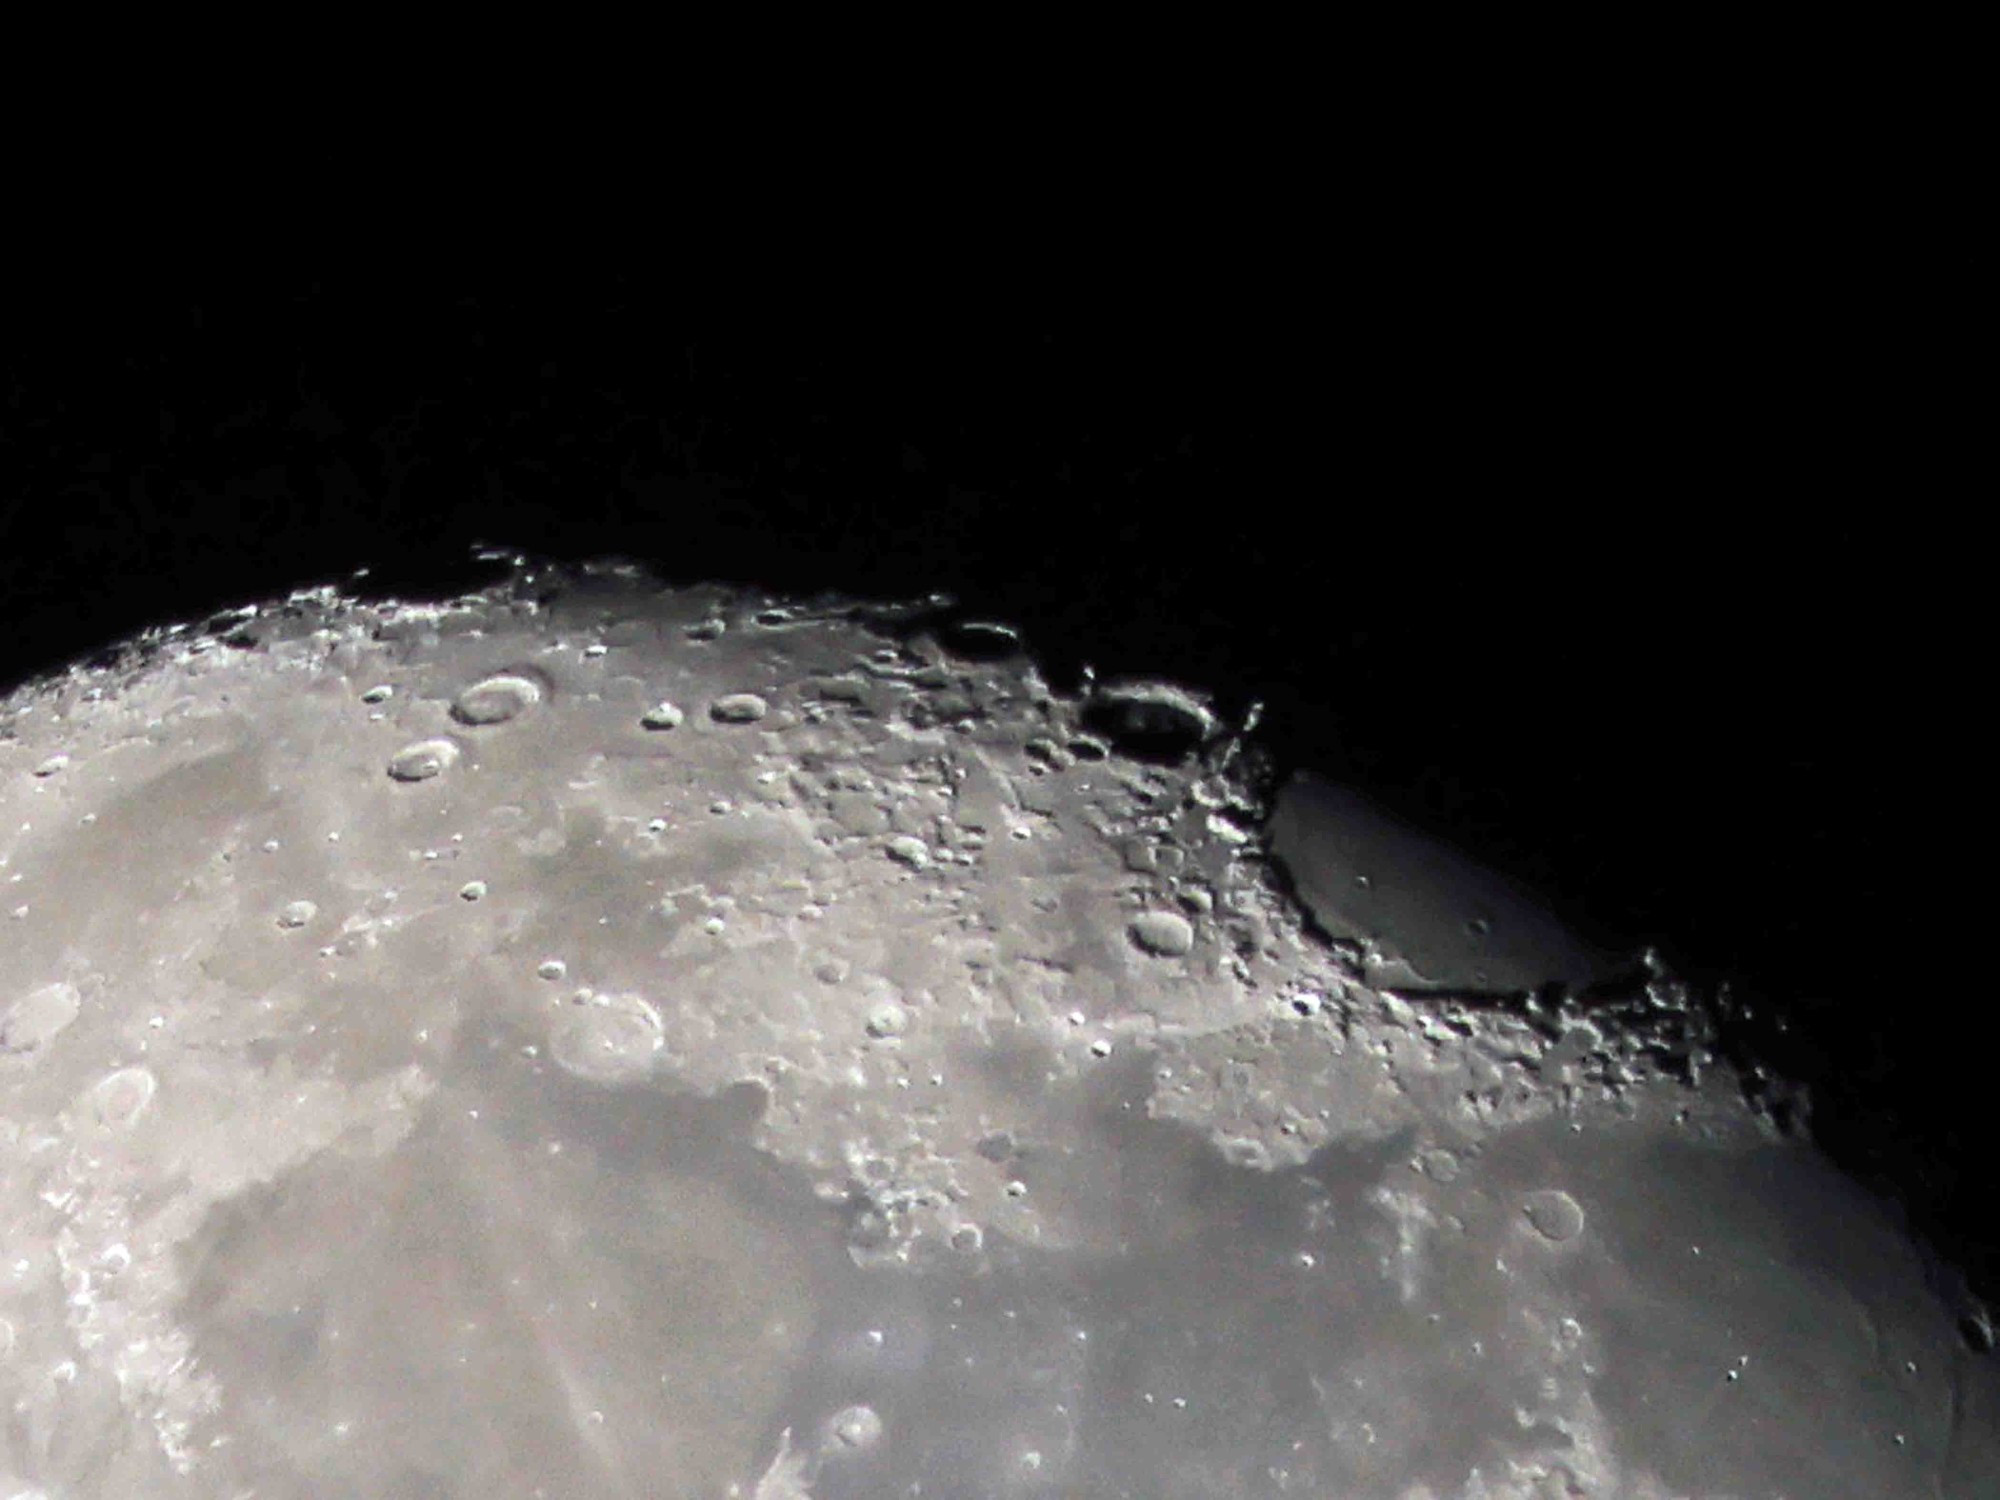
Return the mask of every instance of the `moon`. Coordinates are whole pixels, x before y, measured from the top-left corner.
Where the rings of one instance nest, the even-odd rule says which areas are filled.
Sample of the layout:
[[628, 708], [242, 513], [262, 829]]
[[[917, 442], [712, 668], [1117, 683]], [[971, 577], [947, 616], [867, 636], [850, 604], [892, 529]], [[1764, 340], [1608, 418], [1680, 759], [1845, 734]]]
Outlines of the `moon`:
[[903, 606], [664, 585], [635, 566], [518, 560], [502, 584], [443, 604], [366, 602], [328, 587], [253, 606], [216, 631], [165, 627], [0, 701], [0, 1495], [141, 1500], [532, 1497], [536, 1500], [1073, 1500], [1662, 1500], [1991, 1495], [2000, 1484], [2000, 1378], [1957, 1332], [1968, 1311], [1889, 1207], [1837, 1171], [1718, 1056], [1702, 1007], [1654, 953], [1595, 953], [1523, 892], [1343, 786], [1266, 774], [1255, 736], [1187, 684], [1123, 681], [1053, 690], [1018, 632], [919, 599]]

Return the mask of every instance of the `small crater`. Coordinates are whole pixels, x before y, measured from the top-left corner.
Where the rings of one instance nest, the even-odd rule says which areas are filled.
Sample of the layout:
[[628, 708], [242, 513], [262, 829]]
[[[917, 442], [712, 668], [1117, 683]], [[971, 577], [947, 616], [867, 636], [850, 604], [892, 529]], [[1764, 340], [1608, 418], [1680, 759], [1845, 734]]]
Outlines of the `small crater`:
[[1199, 748], [1213, 730], [1213, 719], [1199, 704], [1179, 691], [1162, 685], [1138, 687], [1108, 688], [1096, 695], [1083, 711], [1083, 724], [1091, 733], [1136, 760], [1156, 764], [1179, 764]]
[[1959, 1319], [1958, 1328], [1961, 1339], [1969, 1351], [1975, 1354], [1984, 1355], [1992, 1353], [2000, 1339], [1996, 1332], [1994, 1321], [1984, 1308], [1979, 1308], [1965, 1314]]
[[508, 672], [487, 677], [465, 689], [453, 702], [450, 709], [451, 716], [461, 724], [476, 726], [496, 725], [515, 719], [538, 705], [545, 698], [545, 688], [538, 679], [519, 672]]
[[1194, 942], [1194, 929], [1187, 919], [1174, 912], [1150, 910], [1134, 919], [1127, 930], [1134, 945], [1147, 954], [1160, 957], [1179, 957], [1187, 955], [1192, 949]]
[[754, 723], [765, 717], [768, 712], [768, 705], [765, 699], [756, 694], [747, 692], [725, 695], [711, 702], [709, 713], [714, 722], [732, 725]]
[[44, 1049], [77, 1019], [81, 1009], [81, 994], [74, 985], [58, 982], [40, 986], [13, 1002], [0, 1017], [0, 1052], [12, 1054], [32, 1054]]
[[1523, 1214], [1537, 1233], [1551, 1242], [1562, 1243], [1576, 1238], [1584, 1229], [1585, 1217], [1579, 1205], [1567, 1193], [1552, 1189], [1529, 1195], [1523, 1206]]
[[866, 1030], [870, 1036], [881, 1039], [901, 1036], [907, 1029], [909, 1021], [908, 1011], [901, 1005], [894, 1002], [887, 1002], [876, 1007], [871, 1011], [866, 1022]]
[[1419, 1170], [1426, 1176], [1441, 1184], [1449, 1184], [1455, 1181], [1459, 1175], [1459, 1160], [1453, 1152], [1444, 1148], [1433, 1148], [1422, 1152], [1418, 1159]]
[[1014, 659], [1023, 653], [1024, 647], [1019, 633], [1008, 626], [994, 622], [968, 620], [955, 622], [943, 626], [938, 633], [939, 644], [954, 655], [965, 660], [983, 662], [1000, 662]]
[[634, 1080], [648, 1073], [664, 1043], [664, 1026], [655, 1008], [637, 995], [587, 995], [580, 1004], [566, 1008], [551, 1031], [550, 1052], [559, 1065], [575, 1075], [597, 1082], [620, 1083]]
[[456, 743], [447, 738], [433, 738], [415, 742], [398, 751], [388, 763], [387, 774], [397, 782], [414, 783], [435, 778], [456, 764], [461, 753]]
[[830, 1447], [836, 1444], [841, 1448], [860, 1451], [872, 1448], [880, 1441], [884, 1430], [882, 1418], [868, 1405], [855, 1405], [841, 1410], [828, 1419], [827, 1428]]
[[90, 1090], [89, 1104], [92, 1114], [105, 1126], [115, 1129], [129, 1128], [148, 1107], [157, 1090], [157, 1078], [148, 1068], [130, 1067], [109, 1074]]

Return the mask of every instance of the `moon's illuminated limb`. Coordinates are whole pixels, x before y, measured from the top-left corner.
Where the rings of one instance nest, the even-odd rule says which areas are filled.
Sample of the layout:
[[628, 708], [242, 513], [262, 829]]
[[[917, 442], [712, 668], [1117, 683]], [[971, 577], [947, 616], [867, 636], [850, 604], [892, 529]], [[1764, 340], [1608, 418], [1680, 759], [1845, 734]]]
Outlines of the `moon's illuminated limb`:
[[1522, 897], [1342, 789], [1296, 781], [1267, 806], [1241, 772], [1240, 735], [1182, 687], [1110, 683], [1078, 702], [1051, 692], [1007, 630], [651, 586], [615, 569], [417, 609], [308, 596], [232, 621], [247, 650], [177, 631], [122, 664], [34, 685], [0, 706], [0, 1389], [0, 1487], [130, 1497], [627, 1493], [651, 1496], [1462, 1497], [1985, 1494], [1996, 1474], [1993, 1367], [1967, 1354], [1894, 1218], [1744, 1104], [1670, 975], [1597, 1012], [1478, 1005], [1463, 994], [1594, 975], [1602, 966]]

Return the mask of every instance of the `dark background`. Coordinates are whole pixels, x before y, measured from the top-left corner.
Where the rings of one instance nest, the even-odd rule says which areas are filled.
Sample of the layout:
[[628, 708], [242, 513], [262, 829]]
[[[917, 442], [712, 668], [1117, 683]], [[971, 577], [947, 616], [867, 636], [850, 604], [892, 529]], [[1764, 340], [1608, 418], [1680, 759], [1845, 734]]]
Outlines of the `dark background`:
[[1419, 181], [1358, 231], [1315, 228], [1323, 202], [1201, 218], [1169, 206], [1089, 233], [1058, 212], [1022, 231], [918, 219], [896, 242], [857, 250], [827, 225], [796, 227], [728, 273], [579, 246], [460, 262], [394, 247], [257, 246], [216, 263], [56, 269], [11, 291], [0, 397], [0, 687], [141, 629], [367, 568], [382, 592], [449, 592], [484, 580], [465, 560], [474, 539], [570, 558], [620, 552], [678, 579], [732, 578], [781, 590], [956, 594], [968, 611], [1018, 623], [1055, 672], [1166, 674], [1266, 708], [1266, 736], [1281, 760], [1348, 778], [1549, 894], [1589, 937], [1628, 950], [1649, 942], [1703, 984], [1729, 976], [1752, 1010], [1735, 1035], [1816, 1088], [1815, 1130], [1840, 1161], [1904, 1195], [1918, 1224], [1993, 1289], [1986, 1098], [1995, 1038], [1937, 865], [1915, 853], [1961, 738], [1956, 697], [1925, 678], [1955, 637], [1940, 563], [1967, 545], [1939, 502], [1969, 502], [1955, 463], [1972, 421], [1953, 351], [1972, 259], [1948, 234], [1893, 246], [1799, 217], [1754, 174], [1667, 198]]

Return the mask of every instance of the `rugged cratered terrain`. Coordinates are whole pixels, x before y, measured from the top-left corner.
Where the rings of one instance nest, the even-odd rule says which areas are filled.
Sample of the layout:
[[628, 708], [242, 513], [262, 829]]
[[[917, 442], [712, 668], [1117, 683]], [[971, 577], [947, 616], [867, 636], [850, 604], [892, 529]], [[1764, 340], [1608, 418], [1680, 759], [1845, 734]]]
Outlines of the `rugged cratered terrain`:
[[1955, 1332], [1967, 1310], [1889, 1210], [1826, 1165], [1712, 1050], [1705, 1009], [1650, 956], [1589, 953], [1518, 893], [1337, 786], [1262, 776], [1254, 733], [1179, 687], [1113, 681], [1055, 693], [1010, 631], [943, 613], [663, 589], [619, 565], [567, 574], [523, 565], [508, 585], [449, 605], [364, 605], [327, 590], [147, 640], [0, 702], [0, 1495], [87, 1499], [982, 1500], [1975, 1498], [2000, 1487], [2000, 1381]]

